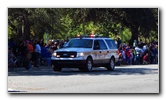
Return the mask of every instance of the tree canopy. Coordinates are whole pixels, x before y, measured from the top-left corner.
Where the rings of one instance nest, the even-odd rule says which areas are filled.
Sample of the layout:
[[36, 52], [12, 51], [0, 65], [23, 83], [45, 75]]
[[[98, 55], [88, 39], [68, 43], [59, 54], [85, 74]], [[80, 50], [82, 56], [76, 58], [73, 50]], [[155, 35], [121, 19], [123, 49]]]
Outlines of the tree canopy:
[[115, 39], [118, 37], [122, 38], [123, 42], [133, 42], [134, 40], [138, 40], [138, 38], [144, 37], [146, 40], [146, 38], [150, 40], [154, 39], [158, 40], [158, 8], [8, 8], [8, 38], [24, 39], [40, 39], [47, 34], [47, 36], [51, 39], [63, 39], [75, 37], [78, 34], [96, 34], [106, 36], [108, 36]]

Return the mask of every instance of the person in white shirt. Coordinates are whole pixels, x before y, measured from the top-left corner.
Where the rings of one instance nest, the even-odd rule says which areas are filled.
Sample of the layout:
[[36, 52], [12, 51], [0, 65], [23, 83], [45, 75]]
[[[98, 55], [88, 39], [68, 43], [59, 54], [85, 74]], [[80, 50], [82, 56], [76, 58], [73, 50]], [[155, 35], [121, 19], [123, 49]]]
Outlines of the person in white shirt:
[[136, 52], [139, 52], [140, 58], [139, 56], [140, 60], [140, 64], [143, 64], [143, 57], [144, 51], [141, 47], [140, 49], [140, 46], [136, 46], [138, 47], [135, 47]]
[[36, 55], [35, 59], [36, 58], [34, 62], [34, 67], [39, 67], [40, 66], [40, 62], [41, 50], [40, 42], [38, 41], [36, 41], [35, 50], [35, 57]]

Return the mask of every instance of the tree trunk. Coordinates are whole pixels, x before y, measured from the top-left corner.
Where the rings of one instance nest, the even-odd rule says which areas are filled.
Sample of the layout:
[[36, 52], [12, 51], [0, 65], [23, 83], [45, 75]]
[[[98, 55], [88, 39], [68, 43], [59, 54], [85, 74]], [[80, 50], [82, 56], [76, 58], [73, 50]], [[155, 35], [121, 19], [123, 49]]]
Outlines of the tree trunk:
[[85, 30], [85, 17], [83, 20], [82, 27], [83, 35], [86, 35]]
[[137, 42], [138, 45], [138, 27], [134, 27], [133, 29], [132, 27], [132, 38], [130, 40], [130, 45], [134, 46], [133, 45], [135, 39]]
[[29, 40], [30, 38], [30, 24], [28, 18], [26, 18], [28, 17], [24, 18], [24, 40]]

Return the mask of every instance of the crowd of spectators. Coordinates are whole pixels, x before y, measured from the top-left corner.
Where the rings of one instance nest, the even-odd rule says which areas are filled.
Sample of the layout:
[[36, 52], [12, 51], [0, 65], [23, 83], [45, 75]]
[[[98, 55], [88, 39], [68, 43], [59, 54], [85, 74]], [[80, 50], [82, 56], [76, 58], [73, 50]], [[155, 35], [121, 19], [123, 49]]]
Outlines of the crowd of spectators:
[[[42, 40], [28, 40], [16, 42], [12, 39], [10, 39], [8, 43], [8, 67], [12, 69], [16, 69], [20, 67], [24, 67], [25, 69], [30, 70], [33, 68], [31, 67], [37, 67], [37, 68], [42, 65], [45, 66], [51, 66], [51, 58], [53, 51], [63, 47], [65, 41], [61, 40], [53, 41], [55, 40], [49, 40], [47, 44]], [[118, 63], [117, 61], [116, 65], [133, 65], [152, 64], [158, 64], [158, 43], [153, 41], [150, 43], [142, 43], [141, 39], [138, 43], [133, 43], [133, 45], [132, 46], [121, 42], [120, 38], [118, 38], [117, 43], [119, 58]]]
[[143, 43], [141, 39], [138, 43], [133, 43], [133, 45], [129, 45], [125, 43], [121, 43], [121, 40], [119, 39], [118, 38], [117, 43], [119, 57], [119, 61], [115, 64], [120, 65], [135, 65], [150, 64], [158, 64], [158, 42], [153, 41], [150, 43]]
[[23, 67], [28, 70], [31, 70], [33, 66], [34, 67], [38, 67], [37, 68], [41, 66], [41, 65], [46, 66], [51, 66], [51, 60], [52, 52], [57, 49], [61, 48], [63, 46], [64, 42], [63, 40], [60, 41], [56, 40], [58, 41], [49, 40], [47, 44], [42, 40], [28, 40], [16, 42], [12, 39], [10, 39], [8, 43], [8, 67], [13, 70], [18, 68]]

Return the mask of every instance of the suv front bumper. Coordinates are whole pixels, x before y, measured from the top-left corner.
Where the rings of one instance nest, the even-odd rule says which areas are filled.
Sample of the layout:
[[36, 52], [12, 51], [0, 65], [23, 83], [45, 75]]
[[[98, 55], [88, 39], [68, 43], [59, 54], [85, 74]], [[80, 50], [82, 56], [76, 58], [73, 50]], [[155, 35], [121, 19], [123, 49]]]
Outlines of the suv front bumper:
[[56, 66], [63, 67], [77, 67], [84, 66], [86, 63], [86, 59], [83, 57], [67, 58], [60, 58], [52, 57], [51, 60], [52, 64]]
[[86, 60], [51, 60], [51, 61], [54, 66], [65, 67], [75, 68], [76, 67], [81, 67], [85, 65], [86, 64]]

